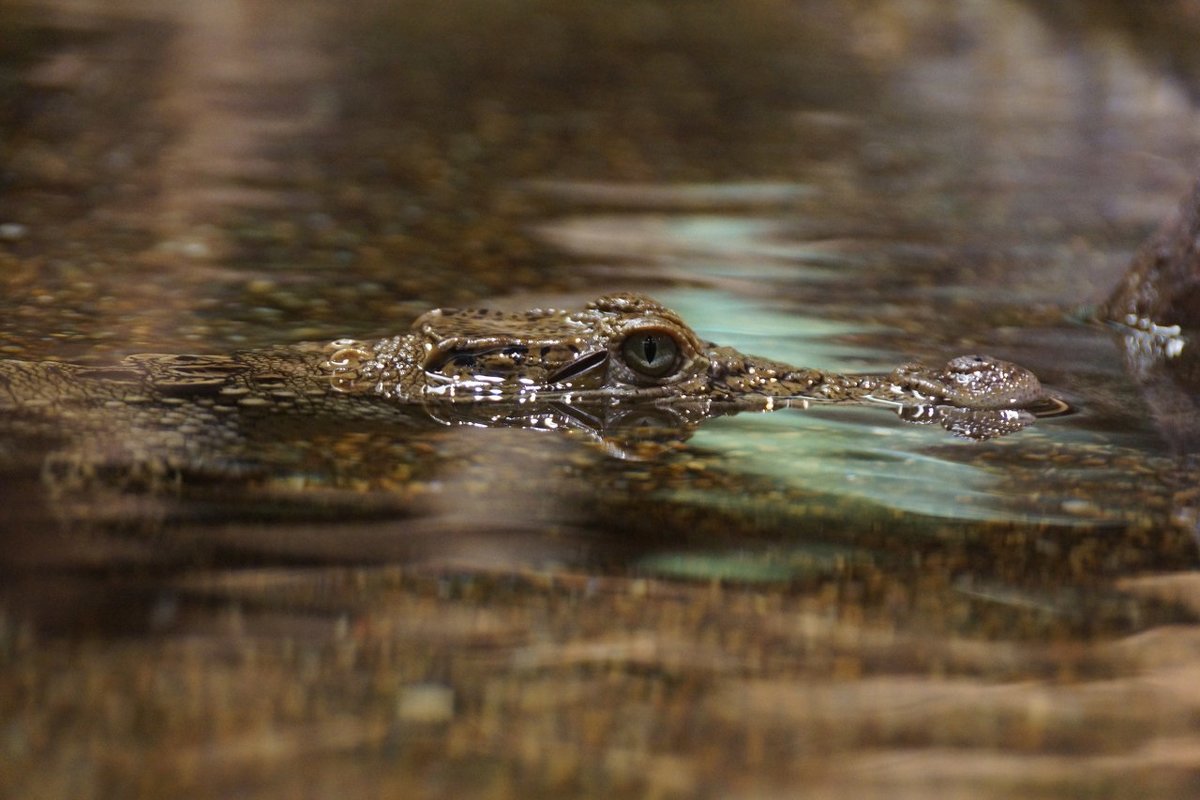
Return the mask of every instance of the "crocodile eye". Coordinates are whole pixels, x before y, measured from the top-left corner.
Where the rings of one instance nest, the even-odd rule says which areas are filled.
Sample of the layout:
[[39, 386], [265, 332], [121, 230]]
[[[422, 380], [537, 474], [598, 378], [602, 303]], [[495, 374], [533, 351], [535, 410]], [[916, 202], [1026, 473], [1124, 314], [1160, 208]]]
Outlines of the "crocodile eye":
[[624, 361], [633, 371], [645, 377], [656, 378], [664, 377], [677, 367], [681, 348], [673, 336], [663, 331], [650, 330], [648, 331], [635, 331], [624, 340], [621, 347], [621, 354]]

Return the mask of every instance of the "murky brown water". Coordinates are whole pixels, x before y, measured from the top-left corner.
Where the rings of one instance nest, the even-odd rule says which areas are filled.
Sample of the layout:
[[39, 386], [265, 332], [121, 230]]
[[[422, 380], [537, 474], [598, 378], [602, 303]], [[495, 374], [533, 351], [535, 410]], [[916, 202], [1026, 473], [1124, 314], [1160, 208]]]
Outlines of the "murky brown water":
[[1116, 283], [1133, 249], [1187, 190], [1200, 152], [1195, 59], [1178, 41], [1188, 3], [1165, 3], [1137, 25], [1110, 4], [938, 3], [406, 2], [0, 3], [0, 356], [103, 364], [139, 352], [214, 352], [398, 331], [428, 307], [483, 302], [507, 308], [573, 303], [610, 289], [646, 290], [680, 311], [702, 336], [749, 352], [833, 370], [872, 370], [981, 350], [1028, 365], [1080, 411], [980, 445], [868, 409], [837, 408], [718, 418], [649, 461], [619, 460], [593, 444], [528, 431], [420, 426], [350, 429], [338, 419], [294, 419], [263, 447], [270, 470], [243, 482], [223, 474], [170, 487], [63, 481], [62, 452], [0, 430], [0, 791], [15, 796], [791, 797], [1063, 797], [1189, 796], [1199, 789], [1200, 588], [1187, 460], [1158, 431], [1108, 329], [1079, 321]]

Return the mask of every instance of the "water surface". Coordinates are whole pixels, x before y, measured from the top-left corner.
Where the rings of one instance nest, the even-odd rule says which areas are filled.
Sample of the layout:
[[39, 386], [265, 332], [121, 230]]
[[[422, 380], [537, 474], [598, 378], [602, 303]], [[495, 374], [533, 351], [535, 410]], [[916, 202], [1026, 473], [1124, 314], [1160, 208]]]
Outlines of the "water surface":
[[1187, 190], [1200, 149], [1193, 73], [1089, 2], [1078, 17], [1040, 14], [1024, 3], [911, 4], [622, 2], [592, 9], [549, 2], [222, 2], [0, 5], [0, 354], [105, 365], [134, 352], [212, 352], [397, 332], [428, 307], [573, 305], [609, 289], [645, 290], [680, 312], [702, 337], [760, 355], [835, 371], [868, 371], [982, 351], [1027, 365], [1079, 410], [1002, 439], [971, 443], [875, 409], [817, 408], [719, 418], [639, 461], [573, 436], [435, 425], [353, 430], [333, 419], [299, 420], [267, 450], [268, 474], [146, 489], [56, 481], [54, 450], [15, 444], [1, 421], [0, 787], [13, 794], [51, 796], [558, 796], [757, 797], [805, 788], [817, 796], [1107, 797], [1194, 792], [1198, 587], [1184, 467], [1154, 425], [1110, 330], [1083, 320], [1116, 282], [1135, 247]]

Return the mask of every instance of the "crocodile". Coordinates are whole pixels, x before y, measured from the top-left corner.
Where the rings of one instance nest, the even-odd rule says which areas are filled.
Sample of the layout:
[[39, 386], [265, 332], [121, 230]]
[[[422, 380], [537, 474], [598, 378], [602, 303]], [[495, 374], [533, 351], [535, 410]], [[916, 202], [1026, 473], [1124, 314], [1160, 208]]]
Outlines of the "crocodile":
[[956, 357], [939, 370], [909, 363], [885, 375], [841, 375], [752, 356], [701, 340], [675, 312], [643, 294], [621, 293], [599, 297], [579, 310], [534, 309], [516, 314], [477, 309], [435, 309], [416, 319], [409, 333], [376, 341], [339, 340], [328, 345], [326, 367], [336, 388], [345, 392], [366, 392], [403, 402], [550, 400], [581, 402], [600, 400], [707, 400], [718, 406], [742, 408], [771, 407], [773, 399], [843, 402], [871, 400], [905, 402], [919, 400], [968, 409], [1029, 409], [1047, 397], [1035, 375], [1012, 363], [981, 355]]
[[753, 356], [700, 339], [677, 313], [643, 294], [620, 293], [601, 296], [578, 310], [535, 309], [518, 314], [476, 309], [436, 309], [416, 319], [409, 333], [373, 342], [339, 340], [328, 345], [326, 368], [337, 391], [371, 395], [424, 406], [499, 403], [599, 411], [629, 408], [675, 410], [683, 420], [744, 411], [806, 406], [811, 403], [889, 404], [912, 422], [938, 422], [964, 438], [984, 439], [1025, 427], [1040, 415], [1063, 412], [1066, 404], [1044, 390], [1036, 375], [1021, 366], [985, 355], [960, 356], [937, 368], [909, 362], [885, 374], [844, 375]]
[[1063, 406], [1026, 368], [986, 356], [962, 356], [939, 368], [907, 363], [888, 373], [844, 375], [748, 355], [702, 340], [675, 312], [643, 294], [606, 294], [575, 310], [535, 309], [514, 314], [478, 309], [437, 309], [418, 317], [406, 333], [370, 342], [351, 339], [271, 347], [222, 355], [134, 354], [111, 366], [0, 360], [0, 466], [47, 454], [42, 469], [61, 485], [92, 481], [99, 474], [120, 474], [123, 480], [179, 480], [180, 474], [232, 476], [289, 466], [299, 471], [338, 452], [338, 437], [358, 432], [373, 440], [402, 438], [406, 428], [452, 425], [568, 430], [602, 441], [617, 455], [630, 455], [638, 442], [686, 438], [702, 421], [717, 416], [825, 403], [888, 406], [909, 422], [938, 423], [957, 436], [979, 440], [1010, 433]]

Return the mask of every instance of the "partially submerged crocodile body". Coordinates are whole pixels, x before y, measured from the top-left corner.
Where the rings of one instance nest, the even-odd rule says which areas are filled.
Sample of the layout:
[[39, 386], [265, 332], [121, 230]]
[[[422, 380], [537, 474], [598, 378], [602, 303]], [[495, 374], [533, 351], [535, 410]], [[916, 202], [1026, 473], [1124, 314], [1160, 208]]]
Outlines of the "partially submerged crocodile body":
[[1027, 409], [1046, 399], [1037, 377], [1021, 367], [984, 356], [957, 357], [940, 370], [909, 364], [885, 375], [839, 375], [752, 356], [700, 340], [676, 313], [643, 294], [624, 293], [602, 296], [576, 311], [537, 309], [513, 315], [481, 309], [437, 309], [417, 318], [410, 333], [372, 343], [344, 340], [330, 344], [328, 363], [336, 387], [346, 392], [368, 392], [404, 402], [550, 400], [563, 402], [616, 401], [704, 401], [736, 409], [772, 408], [772, 399], [842, 402], [865, 401], [921, 402], [976, 410]]
[[612, 294], [572, 311], [536, 310], [514, 314], [477, 310], [436, 310], [419, 317], [408, 333], [374, 342], [350, 341], [277, 347], [223, 355], [134, 355], [109, 368], [54, 362], [0, 361], [0, 466], [40, 452], [51, 481], [64, 486], [118, 473], [122, 484], [180, 480], [180, 475], [235, 476], [290, 469], [304, 471], [336, 449], [338, 437], [357, 432], [369, 439], [402, 439], [405, 429], [445, 425], [566, 429], [603, 441], [616, 454], [629, 454], [639, 441], [685, 438], [701, 421], [714, 416], [823, 403], [888, 406], [913, 422], [938, 422], [960, 437], [983, 439], [1022, 429], [1039, 414], [1062, 408], [1026, 369], [984, 356], [963, 356], [938, 369], [909, 364], [885, 374], [840, 375], [751, 356], [701, 340], [673, 311], [639, 294]]
[[408, 333], [371, 343], [344, 339], [324, 345], [303, 344], [224, 355], [133, 355], [111, 368], [56, 362], [0, 361], [0, 407], [12, 418], [47, 422], [48, 432], [61, 422], [137, 440], [149, 426], [160, 449], [186, 451], [188, 440], [234, 444], [244, 433], [246, 420], [269, 412], [367, 419], [387, 416], [394, 407], [441, 422], [518, 427], [573, 427], [604, 437], [634, 419], [688, 427], [710, 416], [824, 403], [887, 404], [912, 422], [938, 421], [961, 437], [983, 439], [1024, 427], [1038, 414], [1061, 407], [1026, 369], [986, 356], [961, 356], [940, 368], [904, 365], [887, 374], [841, 375], [764, 359], [700, 340], [676, 313], [641, 294], [614, 294], [600, 297], [577, 311], [490, 312], [485, 309], [438, 309], [420, 316]]
[[[940, 423], [964, 438], [984, 439], [1023, 428], [1039, 415], [1062, 409], [1061, 402], [1046, 393], [1033, 373], [1014, 364], [979, 355], [957, 357], [938, 369], [910, 363], [885, 374], [841, 375], [756, 357], [700, 340], [676, 313], [644, 295], [623, 293], [603, 296], [574, 311], [539, 309], [513, 314], [476, 309], [432, 311], [417, 319], [409, 333], [371, 343], [348, 340], [333, 342], [326, 350], [332, 385], [341, 392], [372, 395], [427, 407], [502, 404], [556, 411], [558, 417], [586, 426], [601, 436], [619, 427], [632, 410], [673, 415], [682, 424], [713, 416], [749, 410], [761, 411], [816, 402], [892, 405], [909, 421]], [[516, 418], [536, 419], [528, 412]]]

